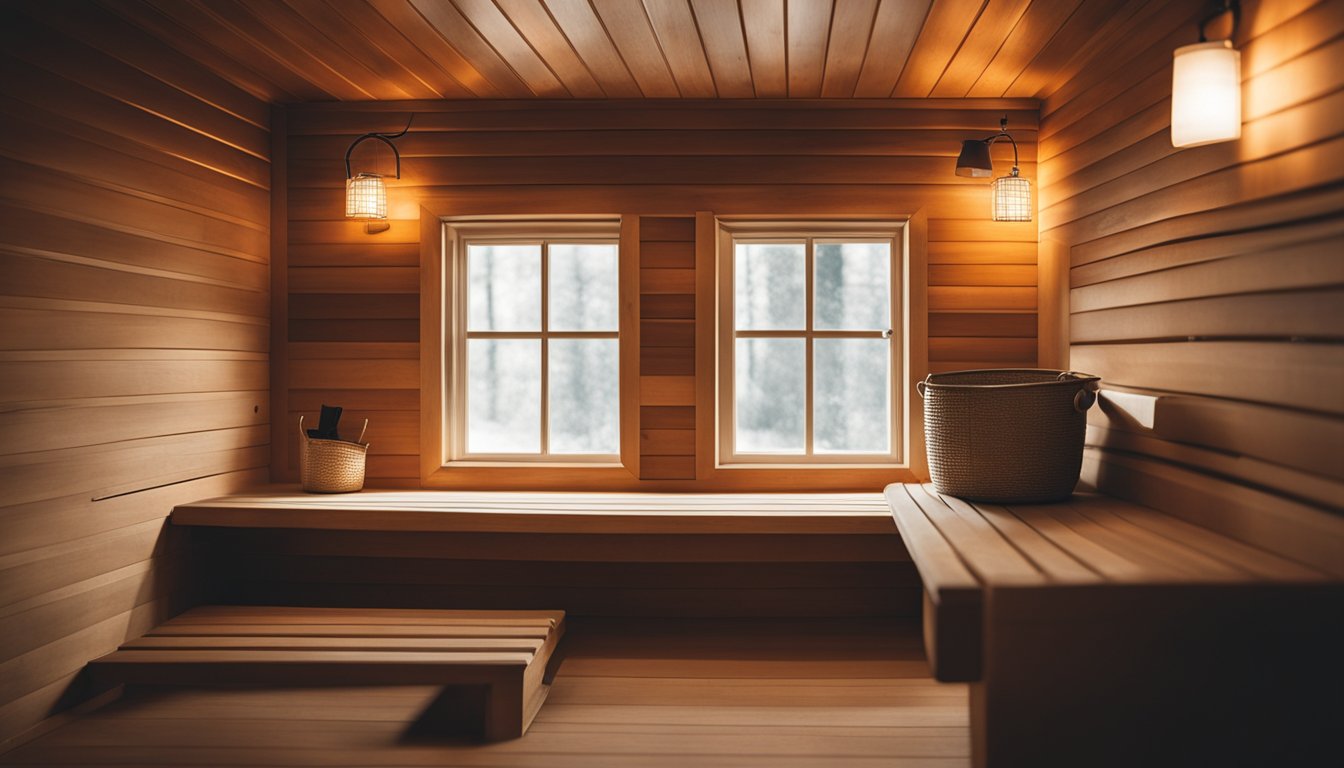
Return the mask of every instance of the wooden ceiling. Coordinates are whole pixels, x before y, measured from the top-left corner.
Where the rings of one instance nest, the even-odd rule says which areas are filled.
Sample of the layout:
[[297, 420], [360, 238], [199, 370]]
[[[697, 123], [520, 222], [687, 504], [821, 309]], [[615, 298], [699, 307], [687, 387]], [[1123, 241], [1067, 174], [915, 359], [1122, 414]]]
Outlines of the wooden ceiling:
[[1166, 0], [98, 0], [93, 12], [124, 28], [126, 22], [180, 50], [259, 98], [275, 103], [460, 98], [766, 98], [1011, 97], [1044, 98], [1085, 55], [1131, 17], [1159, 9]]

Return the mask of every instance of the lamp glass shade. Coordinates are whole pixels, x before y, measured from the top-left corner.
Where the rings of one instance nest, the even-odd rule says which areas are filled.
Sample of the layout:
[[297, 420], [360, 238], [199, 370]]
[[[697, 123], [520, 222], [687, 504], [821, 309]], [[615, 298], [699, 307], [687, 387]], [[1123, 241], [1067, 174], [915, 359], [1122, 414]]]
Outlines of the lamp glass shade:
[[992, 174], [992, 164], [990, 156], [990, 146], [988, 142], [980, 140], [964, 140], [957, 162], [956, 175], [965, 177], [980, 178], [989, 178]]
[[1191, 44], [1174, 51], [1171, 126], [1171, 139], [1173, 147], [1190, 147], [1238, 139], [1241, 134], [1240, 54], [1228, 40]]
[[992, 195], [992, 218], [996, 221], [1007, 221], [1024, 222], [1031, 221], [1031, 197], [1030, 184], [1027, 179], [1014, 174], [996, 179], [991, 183]]
[[387, 218], [387, 202], [386, 189], [382, 176], [375, 174], [362, 173], [347, 179], [345, 216], [349, 218], [382, 220]]

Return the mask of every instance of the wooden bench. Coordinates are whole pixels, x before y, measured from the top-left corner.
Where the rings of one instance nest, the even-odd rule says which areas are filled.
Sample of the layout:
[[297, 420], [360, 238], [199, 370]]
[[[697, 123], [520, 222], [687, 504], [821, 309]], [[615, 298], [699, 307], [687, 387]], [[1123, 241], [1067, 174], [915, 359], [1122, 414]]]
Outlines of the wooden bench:
[[414, 726], [412, 731], [478, 731], [489, 741], [521, 737], [546, 699], [558, 659], [554, 652], [565, 631], [564, 611], [481, 611], [209, 606], [192, 609], [90, 664], [90, 673], [107, 682], [152, 685], [257, 685], [272, 686], [443, 685], [445, 689]]
[[[1336, 751], [1344, 634], [1344, 547], [1337, 570], [1302, 563], [1148, 508], [1101, 495], [1077, 494], [1065, 504], [997, 506], [940, 495], [931, 486], [894, 484], [884, 492], [925, 588], [924, 630], [928, 657], [937, 680], [971, 683], [972, 752], [976, 766], [1305, 765]], [[1324, 532], [1338, 548], [1344, 521]]]

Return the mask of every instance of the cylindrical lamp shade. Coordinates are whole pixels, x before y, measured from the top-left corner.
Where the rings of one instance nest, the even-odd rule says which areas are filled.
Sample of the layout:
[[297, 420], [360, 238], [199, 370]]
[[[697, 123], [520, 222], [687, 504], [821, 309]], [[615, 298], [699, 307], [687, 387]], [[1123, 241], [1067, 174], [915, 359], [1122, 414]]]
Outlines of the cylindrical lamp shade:
[[382, 177], [376, 174], [361, 173], [347, 180], [345, 217], [360, 219], [387, 219], [387, 203], [386, 188]]
[[1238, 139], [1241, 134], [1240, 54], [1228, 40], [1190, 44], [1174, 51], [1171, 126], [1171, 139], [1173, 147], [1190, 147]]
[[997, 221], [1027, 222], [1032, 220], [1030, 182], [1016, 174], [999, 178], [992, 182], [992, 220]]

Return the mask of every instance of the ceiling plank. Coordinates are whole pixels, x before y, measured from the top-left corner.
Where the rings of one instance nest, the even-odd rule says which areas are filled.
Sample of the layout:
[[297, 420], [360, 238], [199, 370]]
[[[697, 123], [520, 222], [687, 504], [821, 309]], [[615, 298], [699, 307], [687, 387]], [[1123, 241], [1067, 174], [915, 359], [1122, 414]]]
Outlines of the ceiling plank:
[[552, 18], [538, 0], [495, 0], [499, 7], [526, 41], [562, 82], [570, 93], [579, 98], [599, 98], [606, 95], [594, 76]]
[[784, 0], [740, 0], [742, 16], [755, 92], [758, 98], [785, 98], [788, 94], [787, 63]]
[[644, 0], [645, 7], [666, 59], [683, 98], [713, 98], [716, 94], [716, 88], [696, 22], [687, 0]]
[[677, 85], [663, 55], [656, 36], [642, 4], [631, 0], [593, 0], [593, 4], [613, 41], [646, 97], [651, 98], [676, 98], [679, 94]]
[[821, 89], [824, 73], [833, 6], [832, 0], [787, 0], [786, 34], [788, 43], [788, 94], [790, 98], [816, 98], [821, 96]]
[[892, 93], [928, 14], [931, 0], [881, 0], [878, 6], [871, 39], [853, 95], [860, 98], [886, 98]]
[[[230, 78], [252, 72], [299, 100], [329, 100], [335, 97], [310, 80], [259, 48], [255, 42], [240, 36], [214, 18], [185, 3], [164, 3], [162, 7], [153, 0], [102, 0], [106, 5], [147, 31], [168, 42], [184, 53], [210, 65], [221, 76]], [[201, 40], [201, 45], [193, 45], [192, 40]]]
[[637, 98], [644, 95], [588, 0], [546, 0], [546, 6], [555, 22], [573, 46], [607, 96], [614, 98]]
[[983, 6], [984, 0], [934, 0], [919, 36], [891, 96], [899, 98], [908, 97], [921, 98], [928, 97], [977, 19]]
[[448, 42], [407, 0], [365, 0], [386, 23], [403, 35], [411, 46], [473, 94], [483, 98], [496, 98], [506, 95], [521, 95], [527, 92], [525, 86], [509, 72], [509, 81], [503, 88], [498, 84], [491, 82], [481, 70]]
[[562, 97], [573, 94], [520, 33], [492, 0], [451, 0], [457, 9], [484, 39], [538, 95], [549, 97]]
[[1069, 62], [1092, 48], [1093, 41], [1099, 40], [1104, 31], [1122, 24], [1139, 12], [1148, 0], [1127, 0], [1122, 5], [1112, 8], [1106, 4], [1085, 2], [1038, 52], [1031, 62], [1004, 92], [1035, 98], [1043, 98], [1060, 70]]
[[[369, 2], [351, 2], [338, 5], [334, 9], [342, 18], [341, 23], [359, 31], [373, 48], [406, 72], [408, 76], [442, 98], [463, 98], [475, 95], [476, 91], [464, 84], [408, 39], [406, 35], [383, 16]], [[471, 70], [478, 79], [480, 74]]]
[[[348, 13], [358, 8], [369, 9], [363, 1], [340, 4], [334, 7], [323, 0], [283, 0], [291, 9], [318, 33], [334, 43], [337, 49], [332, 51], [330, 44], [321, 57], [331, 66], [333, 62], [343, 59], [358, 62], [380, 82], [395, 88], [409, 98], [434, 98], [444, 96], [420, 80], [396, 60], [372, 43], [359, 26], [351, 23], [340, 15], [342, 5]], [[273, 4], [275, 0], [268, 0], [267, 5]]]
[[735, 0], [692, 0], [692, 6], [718, 94], [722, 98], [752, 98], [755, 93], [739, 8]]
[[202, 22], [209, 20], [224, 27], [225, 32], [246, 40], [283, 69], [294, 71], [339, 100], [358, 101], [377, 97], [326, 65], [307, 50], [309, 46], [316, 47], [316, 40], [294, 39], [281, 21], [281, 7], [267, 8], [267, 16], [260, 19], [239, 3], [206, 4], [193, 0], [183, 1], [155, 0], [161, 11], [180, 14], [182, 18], [195, 17]]
[[821, 96], [835, 98], [849, 98], [853, 96], [873, 32], [877, 0], [847, 0], [835, 6], [826, 57]]
[[1060, 29], [1079, 7], [1081, 0], [1034, 0], [992, 60], [966, 94], [971, 98], [1001, 96], [1018, 77], [1044, 45], [1053, 38]]
[[452, 4], [438, 0], [409, 0], [414, 9], [448, 44], [458, 51], [497, 87], [510, 96], [528, 96], [539, 95], [480, 35]]
[[933, 97], [965, 97], [970, 88], [1001, 49], [1027, 10], [1031, 0], [989, 0], [977, 21], [931, 92]]
[[324, 88], [346, 99], [393, 99], [409, 97], [401, 89], [387, 82], [352, 57], [336, 56], [337, 67], [323, 59], [323, 55], [330, 55], [336, 44], [315, 29], [289, 7], [279, 3], [260, 3], [253, 0], [239, 0], [229, 3], [213, 3], [191, 0], [196, 5], [238, 32], [255, 40], [269, 51], [309, 76], [321, 79]]

